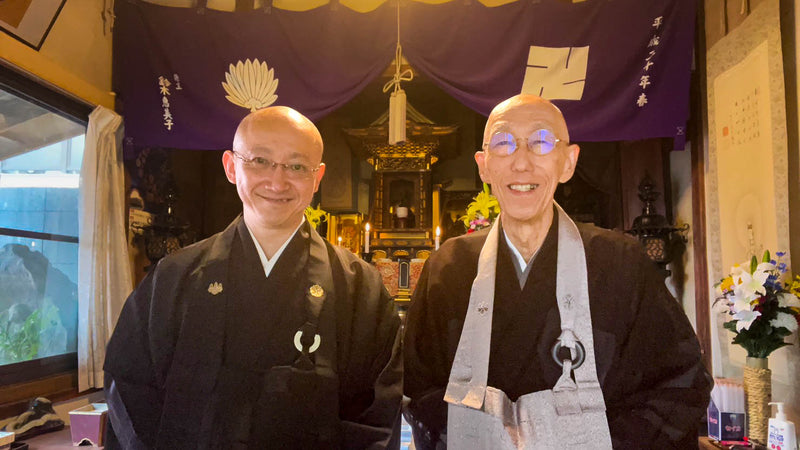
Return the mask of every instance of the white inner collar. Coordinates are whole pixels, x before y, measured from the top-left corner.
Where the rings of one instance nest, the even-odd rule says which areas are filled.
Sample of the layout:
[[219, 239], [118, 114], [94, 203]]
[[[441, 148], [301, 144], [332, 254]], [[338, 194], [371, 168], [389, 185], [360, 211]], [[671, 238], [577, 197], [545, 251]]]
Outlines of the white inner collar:
[[272, 270], [284, 250], [306, 220], [304, 215], [301, 221], [293, 233], [289, 235], [289, 236], [275, 253], [272, 258], [268, 258], [262, 248], [255, 236], [245, 222], [246, 227], [256, 248], [258, 255], [263, 267], [266, 276], [269, 277]]
[[[507, 244], [515, 257], [516, 257], [520, 271], [524, 272], [530, 262], [525, 260], [521, 254], [508, 237], [508, 235], [503, 231], [503, 235]], [[531, 262], [534, 259], [539, 250], [537, 250], [531, 258]]]

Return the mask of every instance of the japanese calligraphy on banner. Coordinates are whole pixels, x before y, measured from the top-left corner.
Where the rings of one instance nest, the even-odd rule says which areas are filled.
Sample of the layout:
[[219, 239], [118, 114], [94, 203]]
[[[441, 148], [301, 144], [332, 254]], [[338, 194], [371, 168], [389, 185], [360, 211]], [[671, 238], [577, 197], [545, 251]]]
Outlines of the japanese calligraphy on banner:
[[[163, 124], [169, 132], [171, 131], [174, 124], [172, 115], [170, 109], [169, 97], [171, 94], [170, 87], [172, 84], [167, 78], [163, 76], [158, 77], [159, 92], [162, 97], [163, 119]], [[175, 86], [175, 90], [182, 90], [178, 74], [173, 74], [176, 85]]]
[[114, 85], [120, 104], [120, 113], [125, 121], [126, 143], [135, 147], [147, 146], [186, 149], [229, 149], [238, 122], [252, 110], [273, 104], [290, 106], [316, 120], [349, 101], [390, 64], [396, 48], [396, 24], [396, 10], [386, 4], [369, 13], [360, 13], [347, 8], [319, 8], [303, 12], [290, 12], [274, 9], [269, 15], [261, 10], [232, 13], [206, 9], [201, 15], [196, 9], [166, 7], [136, 0], [115, 1], [114, 51], [113, 55]]
[[[655, 57], [658, 52], [657, 49], [660, 43], [660, 34], [654, 34], [647, 45], [648, 49], [652, 48], [647, 55], [642, 69], [643, 73], [640, 78], [639, 85], [643, 90], [637, 99], [637, 104], [640, 108], [645, 106], [648, 102], [646, 92], [647, 88], [653, 83], [650, 80], [650, 70], [655, 64]], [[663, 23], [663, 16], [658, 16], [653, 21], [652, 27], [655, 29], [653, 33], [658, 33], [660, 28]]]
[[435, 80], [449, 93], [477, 111], [487, 115], [500, 100], [521, 92], [537, 94], [554, 101], [562, 109], [570, 128], [570, 139], [577, 141], [630, 140], [657, 137], [676, 137], [675, 147], [683, 149], [688, 112], [689, 85], [693, 48], [695, 0], [590, 0], [579, 2], [541, 0], [537, 1], [519, 1], [495, 8], [464, 6], [462, 1], [434, 5], [414, 5], [401, 11], [401, 22], [413, 30], [403, 34], [403, 50], [411, 65]]
[[[400, 14], [402, 51], [413, 67], [421, 71], [463, 104], [486, 116], [498, 102], [521, 92], [534, 93], [553, 100], [564, 112], [574, 141], [630, 140], [657, 137], [676, 137], [676, 148], [682, 148], [687, 115], [696, 0], [588, 0], [577, 2], [562, 0], [515, 1], [491, 8], [480, 2], [454, 1], [440, 4], [402, 3]], [[328, 5], [300, 12], [275, 9], [232, 12], [165, 7], [138, 0], [116, 2], [114, 77], [128, 136], [133, 145], [217, 150], [229, 146], [237, 122], [249, 111], [272, 104], [290, 106], [316, 120], [347, 102], [387, 67], [394, 56], [396, 37], [396, 4], [389, 1], [364, 13]]]

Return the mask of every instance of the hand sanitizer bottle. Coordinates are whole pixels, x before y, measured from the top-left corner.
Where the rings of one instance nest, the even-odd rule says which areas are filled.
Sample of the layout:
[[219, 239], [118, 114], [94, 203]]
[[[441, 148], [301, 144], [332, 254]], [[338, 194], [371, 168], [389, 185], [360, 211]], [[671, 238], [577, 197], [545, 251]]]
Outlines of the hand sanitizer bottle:
[[786, 420], [786, 416], [784, 412], [784, 406], [783, 402], [771, 402], [768, 404], [777, 406], [777, 412], [776, 417], [769, 419], [768, 428], [768, 449], [773, 450], [797, 450], [797, 444], [796, 440], [795, 427], [793, 423]]

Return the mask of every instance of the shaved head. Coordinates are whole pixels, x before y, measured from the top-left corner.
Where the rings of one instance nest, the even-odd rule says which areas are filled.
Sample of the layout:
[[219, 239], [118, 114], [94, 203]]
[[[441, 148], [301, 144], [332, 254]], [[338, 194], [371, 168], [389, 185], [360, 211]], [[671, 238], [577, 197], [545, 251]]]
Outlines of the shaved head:
[[560, 139], [570, 143], [569, 135], [566, 122], [560, 109], [548, 100], [538, 96], [530, 94], [519, 94], [508, 99], [497, 105], [492, 111], [489, 116], [485, 130], [484, 137], [484, 142], [488, 141], [490, 135], [493, 131], [493, 127], [494, 123], [501, 119], [510, 111], [518, 109], [524, 109], [537, 112], [541, 116], [540, 121], [551, 126]]
[[317, 163], [321, 161], [323, 150], [323, 143], [321, 135], [316, 126], [306, 117], [292, 108], [284, 106], [275, 106], [257, 110], [247, 115], [238, 125], [232, 145], [233, 151], [241, 151], [245, 144], [246, 139], [255, 130], [261, 130], [268, 131], [274, 129], [280, 129], [295, 132], [309, 140], [310, 147], [316, 150], [318, 158], [315, 158]]

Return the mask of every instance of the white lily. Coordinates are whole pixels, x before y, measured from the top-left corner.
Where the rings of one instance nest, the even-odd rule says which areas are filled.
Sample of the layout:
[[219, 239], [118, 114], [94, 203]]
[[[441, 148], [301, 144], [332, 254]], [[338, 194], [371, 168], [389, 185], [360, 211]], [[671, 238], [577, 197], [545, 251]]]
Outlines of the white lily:
[[734, 291], [737, 297], [742, 297], [750, 301], [754, 300], [766, 293], [764, 285], [769, 275], [768, 271], [758, 270], [764, 265], [768, 265], [768, 263], [761, 263], [752, 275], [746, 271], [742, 271], [739, 275], [739, 284], [735, 287]]
[[752, 311], [753, 307], [752, 302], [745, 298], [736, 297], [733, 303], [733, 308], [734, 312], [738, 313], [744, 311]]
[[758, 263], [756, 268], [756, 272], [760, 272], [771, 273], [775, 271], [777, 266], [775, 262], [773, 261], [769, 261], [767, 262], [762, 262]]
[[758, 317], [761, 316], [761, 312], [756, 311], [743, 310], [736, 313], [732, 318], [737, 321], [736, 324], [737, 332], [741, 332], [743, 329], [747, 330]]
[[789, 332], [793, 332], [797, 330], [798, 326], [796, 319], [792, 315], [782, 312], [778, 312], [777, 317], [769, 322], [771, 326], [777, 328], [781, 327], [788, 328]]

